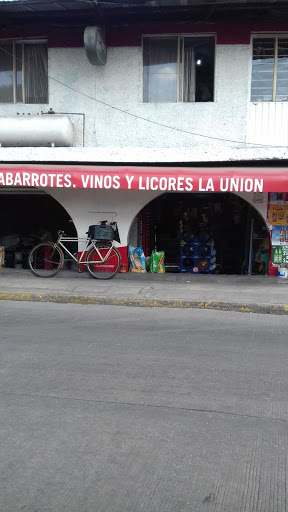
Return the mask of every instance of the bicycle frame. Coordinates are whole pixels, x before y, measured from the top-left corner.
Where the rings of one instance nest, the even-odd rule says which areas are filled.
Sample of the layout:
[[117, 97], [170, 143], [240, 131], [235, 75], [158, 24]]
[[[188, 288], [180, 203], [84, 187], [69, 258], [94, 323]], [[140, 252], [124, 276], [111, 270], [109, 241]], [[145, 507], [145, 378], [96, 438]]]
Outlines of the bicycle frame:
[[[109, 250], [107, 252], [103, 258], [97, 247], [97, 241], [100, 245], [100, 241], [95, 240], [89, 237], [85, 238], [71, 237], [62, 236], [64, 234], [60, 233], [57, 241], [54, 245], [54, 247], [61, 247], [73, 260], [77, 264], [81, 264], [85, 265], [90, 264], [105, 263], [109, 256], [113, 248], [113, 244], [109, 241], [105, 241], [105, 245], [110, 246]], [[80, 257], [76, 258], [62, 242], [69, 242], [86, 242], [86, 247], [81, 253]], [[100, 259], [98, 260], [89, 260], [89, 262], [85, 259], [83, 259], [85, 254], [89, 251], [93, 246]]]

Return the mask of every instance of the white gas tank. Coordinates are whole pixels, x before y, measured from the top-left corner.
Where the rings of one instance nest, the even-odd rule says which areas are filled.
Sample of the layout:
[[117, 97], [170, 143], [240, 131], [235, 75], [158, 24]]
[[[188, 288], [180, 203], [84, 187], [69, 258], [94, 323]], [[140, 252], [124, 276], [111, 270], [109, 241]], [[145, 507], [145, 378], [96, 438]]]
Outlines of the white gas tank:
[[62, 147], [66, 147], [73, 146], [74, 133], [72, 121], [67, 115], [48, 114], [46, 115], [36, 115], [0, 116], [0, 144], [4, 147], [47, 147], [51, 146]]

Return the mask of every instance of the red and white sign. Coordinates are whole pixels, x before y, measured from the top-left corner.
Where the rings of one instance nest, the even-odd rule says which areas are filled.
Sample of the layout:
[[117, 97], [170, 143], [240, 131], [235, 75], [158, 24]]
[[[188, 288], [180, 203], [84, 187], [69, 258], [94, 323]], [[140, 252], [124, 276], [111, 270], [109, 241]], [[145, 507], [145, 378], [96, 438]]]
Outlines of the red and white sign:
[[276, 168], [247, 168], [227, 167], [219, 168], [171, 167], [117, 166], [91, 165], [74, 165], [12, 164], [1, 164], [0, 169], [0, 188], [9, 186], [51, 188], [107, 189], [168, 191], [204, 192], [280, 192], [288, 190], [288, 169]]

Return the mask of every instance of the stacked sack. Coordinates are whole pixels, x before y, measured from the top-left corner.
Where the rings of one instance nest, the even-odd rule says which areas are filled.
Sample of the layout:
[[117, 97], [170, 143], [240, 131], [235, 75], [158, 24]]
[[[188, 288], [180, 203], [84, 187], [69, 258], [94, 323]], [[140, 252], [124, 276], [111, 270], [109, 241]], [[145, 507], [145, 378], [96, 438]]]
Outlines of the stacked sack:
[[135, 248], [131, 246], [128, 246], [129, 266], [129, 271], [133, 272], [142, 273], [146, 272], [146, 266], [145, 257], [143, 249], [143, 247], [141, 246]]
[[133, 272], [142, 273], [147, 271], [153, 273], [165, 273], [165, 265], [164, 263], [165, 255], [164, 251], [152, 251], [151, 257], [145, 258], [143, 247], [141, 246], [135, 248], [131, 246], [128, 246], [129, 266], [129, 271]]
[[150, 270], [151, 273], [165, 273], [165, 265], [164, 263], [165, 255], [164, 251], [158, 251], [158, 252], [153, 250], [151, 255]]

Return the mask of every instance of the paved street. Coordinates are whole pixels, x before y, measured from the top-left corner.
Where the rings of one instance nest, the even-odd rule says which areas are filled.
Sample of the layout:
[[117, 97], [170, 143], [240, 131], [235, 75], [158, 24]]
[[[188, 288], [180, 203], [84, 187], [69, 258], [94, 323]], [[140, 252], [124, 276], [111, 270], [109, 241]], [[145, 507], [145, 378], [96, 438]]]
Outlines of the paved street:
[[288, 419], [287, 400], [288, 378], [288, 318], [283, 316], [195, 310], [121, 307], [0, 301], [0, 454], [0, 508], [1, 512], [244, 512], [283, 512], [287, 510], [287, 478]]

